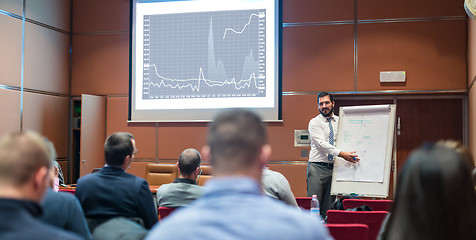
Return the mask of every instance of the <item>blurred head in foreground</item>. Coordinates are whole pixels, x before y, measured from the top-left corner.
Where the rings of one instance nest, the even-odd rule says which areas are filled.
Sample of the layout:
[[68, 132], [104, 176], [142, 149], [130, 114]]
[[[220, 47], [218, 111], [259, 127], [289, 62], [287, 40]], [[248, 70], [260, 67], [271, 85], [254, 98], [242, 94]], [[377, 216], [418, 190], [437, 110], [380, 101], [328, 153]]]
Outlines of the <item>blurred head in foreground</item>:
[[425, 144], [410, 155], [398, 178], [394, 207], [382, 239], [476, 239], [476, 196], [471, 177], [468, 162], [465, 156], [459, 152], [442, 144]]

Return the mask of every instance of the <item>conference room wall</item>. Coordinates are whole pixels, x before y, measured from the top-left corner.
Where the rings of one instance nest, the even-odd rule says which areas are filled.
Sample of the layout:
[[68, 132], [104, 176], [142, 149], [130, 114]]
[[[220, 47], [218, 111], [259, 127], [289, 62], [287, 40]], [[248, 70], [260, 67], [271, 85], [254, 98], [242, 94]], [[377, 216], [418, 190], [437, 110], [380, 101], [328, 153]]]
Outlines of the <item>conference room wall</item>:
[[[138, 152], [135, 157], [135, 161], [149, 161], [153, 162], [156, 156], [156, 146], [157, 132], [155, 127], [155, 123], [127, 123], [128, 109], [127, 110], [128, 101], [128, 97], [108, 97], [106, 101], [106, 107], [107, 111], [106, 118], [106, 136], [107, 136], [115, 132], [129, 132], [133, 134], [137, 144]], [[144, 170], [144, 177], [145, 175], [145, 168]]]
[[298, 1], [292, 0], [282, 0], [283, 6], [283, 22], [288, 23], [322, 22], [334, 21], [351, 20], [354, 18], [354, 0], [329, 1], [323, 0], [302, 0]]
[[13, 131], [20, 131], [20, 93], [19, 91], [4, 89], [0, 89], [0, 102], [4, 104], [0, 104], [0, 111], [2, 114], [0, 128], [0, 137], [6, 133]]
[[[29, 129], [34, 130], [48, 137], [54, 144], [58, 153], [58, 160], [62, 166], [66, 166], [68, 154], [69, 96], [69, 64], [71, 5], [71, 1], [59, 0], [0, 0], [0, 50], [2, 54], [0, 62], [0, 96], [2, 115], [1, 121], [0, 134], [12, 131]], [[23, 13], [25, 13], [25, 21], [23, 22]], [[23, 23], [24, 27], [24, 36], [22, 30]]]
[[65, 97], [25, 92], [24, 95], [23, 118], [23, 129], [33, 130], [38, 132], [50, 139], [54, 144], [57, 152], [58, 158], [66, 158], [68, 154], [68, 119], [67, 115], [69, 108], [69, 97]]
[[421, 1], [407, 0], [379, 1], [378, 0], [358, 0], [358, 20], [369, 19], [381, 19], [404, 18], [431, 18], [445, 16], [461, 16], [465, 14], [463, 6], [464, 0], [454, 0], [450, 1], [446, 0], [419, 0]]
[[[457, 90], [466, 89], [466, 74], [467, 70], [466, 61], [466, 19], [459, 20], [386, 23], [360, 24], [358, 28], [358, 78], [357, 91], [404, 90]], [[402, 84], [382, 84], [379, 80], [379, 71], [406, 71], [406, 82]]]
[[476, 91], [474, 85], [476, 81], [476, 19], [472, 19], [468, 18], [468, 56], [467, 54], [468, 64], [468, 117], [469, 141], [468, 145], [469, 149], [473, 155], [473, 159], [476, 165], [476, 157], [474, 157], [476, 153], [476, 98]]
[[[274, 150], [272, 161], [287, 161], [280, 170], [292, 165], [294, 161], [305, 162], [306, 157], [301, 157], [301, 148], [293, 147], [293, 129], [306, 129], [308, 120], [317, 113], [315, 98], [318, 91], [325, 90], [359, 98], [359, 94], [384, 94], [386, 90], [418, 91], [438, 96], [440, 90], [462, 92], [466, 91], [466, 41], [466, 17], [461, 1], [427, 0], [415, 2], [411, 0], [384, 2], [366, 0], [354, 1], [343, 1], [305, 0], [301, 1], [283, 0], [283, 116], [284, 122], [269, 125], [269, 138]], [[108, 96], [107, 121], [106, 126], [108, 133], [118, 130], [125, 131], [130, 129], [138, 138], [139, 152], [146, 152], [138, 160], [150, 161], [152, 156], [155, 162], [175, 160], [182, 149], [189, 147], [199, 148], [205, 143], [206, 124], [163, 123], [141, 126], [126, 123], [127, 115], [128, 78], [128, 37], [129, 1], [120, 0], [95, 1], [91, 0], [73, 0], [72, 80], [71, 85], [73, 97], [85, 93]], [[407, 70], [407, 83], [392, 86], [379, 83], [379, 72], [387, 70]], [[405, 96], [411, 93], [398, 93]], [[355, 13], [354, 4], [358, 7]]]
[[69, 32], [71, 29], [71, 0], [25, 0], [25, 17], [43, 24]]
[[283, 29], [282, 75], [282, 85], [283, 91], [354, 91], [354, 73], [353, 69], [354, 65], [353, 38], [354, 31], [353, 24], [346, 25], [305, 26], [297, 27], [287, 27]]
[[111, 95], [117, 95], [126, 96], [128, 92], [129, 62], [129, 10], [130, 0], [73, 0], [72, 15], [72, 23], [73, 27], [72, 46], [71, 91], [71, 96], [78, 96], [82, 94]]
[[73, 34], [72, 47], [71, 92], [72, 96], [78, 96], [81, 94], [112, 95], [123, 95], [128, 93], [129, 63], [129, 38], [128, 33], [111, 33], [113, 34], [77, 35]]
[[130, 0], [103, 0], [99, 1], [95, 0], [73, 0], [73, 34], [84, 33], [98, 33], [107, 34], [115, 32], [124, 32], [128, 33], [129, 29], [129, 10]]
[[0, 9], [9, 13], [15, 14], [21, 16], [23, 11], [23, 0], [0, 0]]
[[[420, 1], [413, 10], [412, 1], [405, 1], [392, 10], [381, 4], [377, 4], [381, 9], [374, 8], [374, 1], [358, 1], [358, 21], [371, 19], [371, 23], [359, 22], [356, 33], [357, 43], [358, 69], [353, 70], [354, 43], [353, 12], [353, 1], [345, 1], [341, 7], [327, 1], [306, 1], [297, 3], [284, 0], [283, 19], [285, 23], [306, 23], [312, 26], [284, 27], [283, 32], [283, 91], [315, 91], [319, 90], [342, 91], [423, 90], [461, 90], [466, 82], [464, 75], [466, 57], [466, 23], [464, 10], [460, 5], [454, 4], [462, 1], [448, 2], [442, 1]], [[73, 1], [73, 8], [73, 52], [72, 95], [76, 96], [84, 93], [106, 95], [127, 95], [128, 45], [128, 1], [109, 0], [104, 2], [86, 1]], [[378, 72], [386, 70], [407, 70], [407, 83], [399, 85], [380, 85]], [[397, 23], [378, 22], [382, 20], [396, 17], [415, 18], [411, 19], [399, 19]], [[447, 16], [460, 16], [455, 19], [448, 19]], [[426, 9], [422, 2], [432, 6]], [[320, 16], [318, 12], [327, 12]], [[345, 22], [337, 24], [336, 20]], [[359, 77], [354, 80], [354, 74]], [[107, 8], [112, 5], [112, 10]], [[377, 15], [371, 14], [378, 11]]]
[[34, 24], [27, 22], [25, 25], [25, 57], [24, 62], [24, 87], [26, 88], [69, 95], [69, 58], [70, 38], [69, 34], [60, 32]]
[[0, 52], [2, 53], [2, 57], [0, 57], [0, 84], [10, 86], [21, 86], [21, 64], [22, 42], [22, 27], [21, 20], [11, 17], [6, 15], [0, 14], [0, 32], [9, 34], [0, 34]]

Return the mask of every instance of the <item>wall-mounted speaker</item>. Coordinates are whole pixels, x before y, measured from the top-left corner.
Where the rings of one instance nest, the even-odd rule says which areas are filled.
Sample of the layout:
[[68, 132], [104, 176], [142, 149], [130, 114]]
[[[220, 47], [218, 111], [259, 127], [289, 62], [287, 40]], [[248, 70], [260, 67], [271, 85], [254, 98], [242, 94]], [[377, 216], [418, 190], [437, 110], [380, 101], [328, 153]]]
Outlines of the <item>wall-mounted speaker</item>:
[[405, 71], [384, 71], [380, 72], [380, 82], [383, 83], [404, 83], [406, 80], [406, 75]]

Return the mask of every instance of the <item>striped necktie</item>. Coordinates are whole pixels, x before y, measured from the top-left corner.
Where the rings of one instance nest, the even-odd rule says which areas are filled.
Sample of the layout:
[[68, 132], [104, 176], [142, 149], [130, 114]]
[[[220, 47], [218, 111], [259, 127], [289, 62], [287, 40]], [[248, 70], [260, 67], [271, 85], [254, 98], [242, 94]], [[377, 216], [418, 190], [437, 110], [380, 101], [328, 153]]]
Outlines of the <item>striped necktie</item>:
[[[335, 140], [334, 137], [333, 126], [332, 128], [331, 118], [328, 118], [327, 120], [329, 124], [329, 128], [330, 132], [329, 137], [329, 143], [332, 145], [334, 145]], [[333, 161], [333, 158], [334, 156], [330, 154], [328, 154], [328, 159], [329, 161]]]

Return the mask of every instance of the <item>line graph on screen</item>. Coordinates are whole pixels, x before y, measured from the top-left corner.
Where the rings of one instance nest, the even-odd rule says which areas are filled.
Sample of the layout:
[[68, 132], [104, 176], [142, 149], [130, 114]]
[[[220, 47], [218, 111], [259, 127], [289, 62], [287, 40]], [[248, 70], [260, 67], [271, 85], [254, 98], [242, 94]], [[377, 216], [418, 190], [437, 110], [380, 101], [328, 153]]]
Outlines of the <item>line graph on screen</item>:
[[143, 21], [144, 29], [143, 72], [142, 99], [197, 98], [246, 97], [266, 97], [266, 9], [250, 9], [245, 10], [182, 13], [170, 14], [145, 15]]

